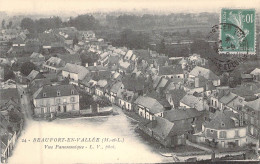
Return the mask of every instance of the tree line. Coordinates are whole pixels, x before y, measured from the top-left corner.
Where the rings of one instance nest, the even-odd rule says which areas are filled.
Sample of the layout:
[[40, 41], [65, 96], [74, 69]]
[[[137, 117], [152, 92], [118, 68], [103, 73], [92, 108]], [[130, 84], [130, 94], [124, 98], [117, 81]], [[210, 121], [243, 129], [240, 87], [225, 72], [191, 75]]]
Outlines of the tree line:
[[30, 18], [26, 18], [22, 19], [21, 23], [21, 27], [22, 29], [26, 29], [31, 33], [41, 33], [47, 30], [52, 29], [64, 27], [75, 27], [79, 30], [93, 30], [98, 28], [99, 26], [99, 22], [91, 15], [86, 15], [80, 15], [74, 18], [71, 18], [67, 21], [62, 21], [60, 17], [42, 18], [35, 20], [34, 20]]

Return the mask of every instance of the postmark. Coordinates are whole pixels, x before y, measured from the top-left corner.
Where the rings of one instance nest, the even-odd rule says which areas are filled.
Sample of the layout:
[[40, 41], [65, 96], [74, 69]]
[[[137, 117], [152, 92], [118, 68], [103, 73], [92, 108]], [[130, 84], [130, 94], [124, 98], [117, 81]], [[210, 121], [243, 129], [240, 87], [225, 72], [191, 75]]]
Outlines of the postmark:
[[219, 53], [222, 54], [227, 54], [225, 53], [234, 54], [238, 54], [236, 53], [243, 54], [252, 55], [256, 54], [256, 33], [255, 14], [255, 10], [253, 9], [222, 9], [221, 12], [220, 24], [222, 25], [220, 29], [220, 41], [221, 39], [220, 48], [221, 46]]
[[[220, 24], [212, 26], [211, 30], [207, 38], [210, 40], [217, 36], [219, 36], [220, 31], [224, 29], [225, 30], [229, 32], [234, 30], [238, 31], [237, 33], [241, 34], [241, 38], [243, 38], [243, 44], [238, 45], [245, 51], [241, 52], [230, 53], [229, 51], [223, 53], [223, 49], [222, 44], [224, 41], [220, 39], [217, 41], [213, 47], [214, 52], [209, 55], [208, 54], [208, 59], [222, 72], [230, 72], [234, 70], [238, 65], [242, 63], [249, 58], [248, 52], [248, 40], [245, 38], [244, 31], [237, 26], [233, 24], [229, 23], [220, 23]], [[235, 45], [231, 47], [234, 49], [237, 46]]]

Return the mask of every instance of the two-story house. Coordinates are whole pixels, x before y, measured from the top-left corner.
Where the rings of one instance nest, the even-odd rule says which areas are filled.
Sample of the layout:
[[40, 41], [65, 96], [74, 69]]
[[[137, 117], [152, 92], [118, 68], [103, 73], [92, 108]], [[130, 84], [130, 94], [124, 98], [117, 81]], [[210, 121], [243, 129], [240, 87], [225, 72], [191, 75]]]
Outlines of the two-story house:
[[134, 103], [137, 105], [137, 110], [139, 115], [144, 118], [149, 120], [153, 120], [155, 116], [163, 117], [163, 113], [165, 110], [165, 109], [162, 104], [159, 103], [156, 99], [149, 97], [139, 96], [135, 101]]
[[44, 63], [43, 63], [42, 67], [44, 67], [42, 68], [50, 72], [56, 73], [61, 70], [64, 66], [65, 65], [64, 61], [63, 61], [59, 58], [56, 57], [52, 57], [50, 58]]
[[197, 66], [189, 73], [189, 77], [192, 81], [192, 78], [194, 81], [195, 77], [197, 77], [202, 76], [209, 81], [212, 81], [214, 86], [219, 86], [220, 84], [220, 78], [210, 70], [199, 66]]
[[50, 115], [50, 113], [55, 113], [74, 112], [78, 112], [79, 110], [79, 94], [78, 92], [73, 85], [45, 85], [38, 89], [33, 95], [34, 114], [37, 116]]
[[238, 113], [234, 113], [233, 111], [228, 110], [224, 110], [222, 111], [217, 111], [211, 120], [207, 121], [203, 124], [203, 132], [204, 138], [203, 142], [208, 143], [214, 143], [215, 146], [221, 148], [229, 148], [242, 147], [246, 145], [247, 141], [247, 126], [244, 124], [242, 115]]
[[68, 78], [71, 84], [79, 85], [78, 84], [78, 82], [84, 79], [89, 73], [89, 71], [84, 67], [79, 65], [67, 63], [63, 69], [62, 70], [62, 77], [64, 78]]

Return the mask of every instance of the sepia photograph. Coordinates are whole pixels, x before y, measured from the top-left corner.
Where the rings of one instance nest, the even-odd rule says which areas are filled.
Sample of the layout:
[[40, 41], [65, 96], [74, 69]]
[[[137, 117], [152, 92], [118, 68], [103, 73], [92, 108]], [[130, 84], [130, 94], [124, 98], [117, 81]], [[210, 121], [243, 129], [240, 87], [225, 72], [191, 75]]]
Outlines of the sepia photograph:
[[144, 0], [0, 0], [0, 136], [1, 164], [37, 164], [146, 163], [260, 163], [260, 50], [260, 0]]

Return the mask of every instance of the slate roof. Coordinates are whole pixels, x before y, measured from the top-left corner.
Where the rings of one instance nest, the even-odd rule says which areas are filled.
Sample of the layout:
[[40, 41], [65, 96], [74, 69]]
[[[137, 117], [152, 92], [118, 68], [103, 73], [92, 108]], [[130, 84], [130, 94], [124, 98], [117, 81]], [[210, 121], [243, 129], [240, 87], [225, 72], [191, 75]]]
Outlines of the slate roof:
[[27, 77], [27, 79], [31, 81], [35, 79], [36, 77], [37, 79], [37, 75], [39, 77], [43, 77], [43, 75], [38, 71], [34, 70], [33, 69]]
[[172, 122], [182, 120], [186, 120], [186, 119], [198, 117], [202, 115], [202, 113], [200, 113], [197, 109], [193, 108], [188, 108], [184, 109], [175, 109], [169, 110], [164, 112], [163, 117], [168, 120]]
[[63, 65], [64, 60], [63, 62], [60, 58], [54, 57], [52, 57], [48, 59], [45, 63], [47, 65], [52, 66], [58, 68], [58, 67], [62, 67]]
[[183, 74], [183, 70], [181, 66], [182, 65], [176, 65], [174, 66], [159, 66], [159, 73], [157, 74], [162, 75], [170, 75], [179, 74]]
[[171, 97], [174, 102], [174, 103], [178, 103], [178, 105], [180, 101], [186, 94], [186, 92], [182, 89], [172, 89], [174, 90], [169, 90], [168, 93]]
[[134, 92], [143, 90], [144, 88], [145, 83], [144, 82], [145, 78], [141, 77], [142, 76], [138, 77], [134, 77], [133, 75], [127, 75], [122, 78], [122, 82], [124, 86], [124, 88], [130, 91], [134, 91]]
[[253, 101], [250, 101], [246, 103], [246, 107], [248, 107], [256, 111], [260, 111], [260, 98], [257, 99]]
[[236, 98], [239, 97], [235, 94], [230, 92], [229, 93], [220, 98], [219, 101], [220, 102], [226, 105], [232, 101]]
[[155, 99], [150, 97], [148, 97], [140, 96], [136, 99], [135, 104], [137, 104], [141, 105], [149, 109], [149, 113], [150, 112], [154, 114], [162, 112], [165, 110], [163, 106]]
[[33, 52], [30, 57], [31, 58], [45, 58], [42, 54], [34, 52]]
[[[171, 135], [174, 131], [173, 132], [174, 123], [171, 122], [166, 119], [165, 119], [161, 117], [156, 117], [155, 120], [154, 120], [147, 124], [147, 127], [150, 128], [153, 132], [154, 133], [161, 137], [161, 138], [165, 139]], [[155, 125], [155, 126], [153, 125], [154, 123]]]
[[111, 92], [116, 93], [117, 93], [121, 86], [122, 86], [122, 82], [115, 82], [117, 83], [113, 84], [110, 90]]
[[103, 88], [108, 84], [108, 81], [106, 80], [100, 80], [97, 82], [97, 86], [99, 86]]
[[63, 69], [61, 70], [68, 72], [78, 74], [78, 78], [79, 80], [83, 80], [85, 77], [89, 72], [86, 67], [81, 66], [79, 65], [67, 63]]
[[260, 68], [256, 68], [249, 74], [256, 75], [260, 74]]
[[200, 111], [204, 110], [203, 105], [203, 99], [200, 97], [196, 97], [190, 94], [186, 94], [180, 101], [182, 103], [192, 108], [195, 108]]
[[200, 75], [201, 76], [202, 76], [208, 80], [219, 80], [220, 78], [210, 70], [199, 66], [197, 66], [188, 74], [191, 75], [192, 75], [196, 77]]
[[211, 129], [217, 129], [215, 130], [226, 129], [230, 129], [238, 127], [239, 126], [235, 126], [235, 121], [233, 120], [239, 120], [239, 118], [238, 114], [232, 113], [234, 112], [227, 110], [223, 110], [225, 111], [217, 111], [213, 117], [211, 121], [207, 122], [205, 122], [204, 126]]
[[133, 54], [133, 52], [134, 51], [130, 50], [128, 51], [127, 51], [126, 55], [124, 57], [125, 59], [130, 60]]
[[[74, 95], [79, 95], [78, 91], [77, 91], [73, 85], [45, 85], [40, 88], [33, 94], [33, 98], [36, 99], [49, 98], [56, 97], [60, 97]], [[57, 95], [57, 91], [60, 91], [60, 96]], [[43, 93], [46, 93], [46, 97], [43, 97]], [[72, 94], [72, 89], [74, 92], [74, 94]]]
[[125, 69], [129, 68], [130, 64], [129, 62], [125, 62], [121, 60], [120, 62], [119, 60], [119, 66], [124, 69]]
[[58, 57], [59, 58], [66, 63], [76, 64], [80, 64], [81, 62], [80, 55], [76, 54], [70, 55], [63, 55], [59, 54], [57, 55]]

